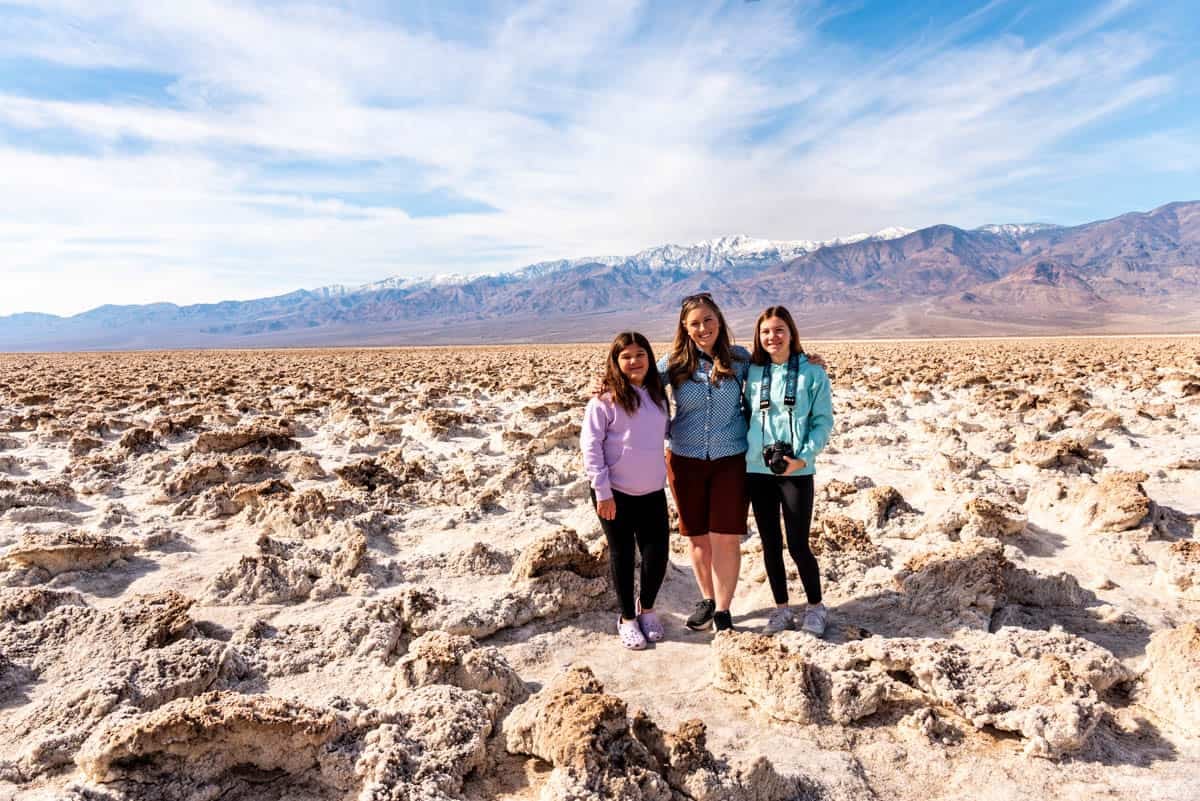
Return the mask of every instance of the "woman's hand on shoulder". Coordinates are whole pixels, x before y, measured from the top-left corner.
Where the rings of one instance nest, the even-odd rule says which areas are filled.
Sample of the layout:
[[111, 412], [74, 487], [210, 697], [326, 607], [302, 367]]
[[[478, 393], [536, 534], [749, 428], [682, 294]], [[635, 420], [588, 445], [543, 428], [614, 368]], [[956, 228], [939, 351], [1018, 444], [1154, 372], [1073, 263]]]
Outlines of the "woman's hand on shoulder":
[[814, 353], [807, 353], [806, 355], [809, 363], [827, 370], [828, 366], [824, 358], [820, 354]]
[[598, 398], [605, 391], [604, 380], [602, 376], [596, 376], [590, 388], [589, 398]]

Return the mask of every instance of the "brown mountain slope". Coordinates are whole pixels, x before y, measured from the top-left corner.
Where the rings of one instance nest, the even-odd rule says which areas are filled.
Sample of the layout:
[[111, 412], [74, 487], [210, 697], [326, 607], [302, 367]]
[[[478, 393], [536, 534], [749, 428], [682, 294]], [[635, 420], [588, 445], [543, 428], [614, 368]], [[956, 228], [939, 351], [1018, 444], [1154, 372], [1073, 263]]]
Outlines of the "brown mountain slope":
[[1036, 233], [1021, 245], [1025, 256], [1068, 262], [1099, 292], [1106, 296], [1116, 293], [1126, 297], [1137, 295], [1162, 295], [1200, 289], [1200, 203], [1170, 203], [1149, 212], [1134, 212], [1111, 219], [1069, 228]]
[[960, 295], [959, 300], [969, 303], [988, 303], [1009, 305], [1016, 311], [1018, 307], [1048, 307], [1071, 308], [1089, 307], [1107, 302], [1070, 264], [1048, 259], [1039, 259], [1028, 263], [996, 281], [980, 285]]

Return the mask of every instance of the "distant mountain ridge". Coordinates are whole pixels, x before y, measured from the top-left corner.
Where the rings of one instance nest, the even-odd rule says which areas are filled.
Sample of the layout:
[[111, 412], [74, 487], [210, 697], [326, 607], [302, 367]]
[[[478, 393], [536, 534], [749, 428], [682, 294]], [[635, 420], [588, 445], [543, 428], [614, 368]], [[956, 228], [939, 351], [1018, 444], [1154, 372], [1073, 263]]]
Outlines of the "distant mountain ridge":
[[653, 271], [672, 270], [713, 271], [768, 262], [773, 263], [790, 260], [821, 248], [870, 240], [882, 240], [906, 235], [914, 230], [900, 227], [890, 227], [872, 234], [860, 234], [826, 240], [773, 241], [738, 235], [708, 240], [689, 246], [669, 244], [646, 249], [628, 257], [605, 256], [555, 260], [536, 263], [514, 271], [470, 274], [443, 274], [426, 277], [393, 277], [357, 286], [331, 285], [311, 290], [315, 295], [338, 296], [391, 289], [409, 290], [422, 287], [462, 285], [478, 279], [509, 277], [524, 279], [542, 278], [556, 272], [583, 265], [600, 264], [614, 266], [628, 263]]
[[0, 318], [0, 350], [143, 348], [582, 340], [607, 338], [614, 329], [635, 325], [657, 336], [669, 333], [681, 296], [710, 290], [732, 318], [742, 320], [771, 303], [786, 303], [813, 335], [868, 336], [1126, 330], [1200, 330], [1196, 301], [1200, 299], [1200, 202], [1181, 202], [1070, 228], [1046, 224], [991, 225], [969, 230], [941, 224], [915, 230], [897, 229], [827, 241], [772, 241], [742, 236], [724, 237], [686, 246], [664, 245], [627, 256], [546, 261], [504, 274], [387, 279], [355, 287], [335, 285], [262, 299], [182, 306], [165, 303], [101, 307], [67, 318], [27, 313]]

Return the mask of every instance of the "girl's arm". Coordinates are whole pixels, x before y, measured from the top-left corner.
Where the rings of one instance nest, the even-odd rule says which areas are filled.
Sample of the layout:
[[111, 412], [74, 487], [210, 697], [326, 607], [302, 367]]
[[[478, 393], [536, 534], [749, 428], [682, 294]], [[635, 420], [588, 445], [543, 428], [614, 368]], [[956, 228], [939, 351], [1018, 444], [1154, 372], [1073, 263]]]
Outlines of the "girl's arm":
[[742, 416], [746, 421], [748, 426], [753, 416], [753, 410], [751, 406], [751, 397], [750, 374], [748, 367], [741, 382], [741, 407], [740, 412]]
[[599, 501], [609, 500], [613, 498], [608, 467], [605, 459], [603, 446], [610, 420], [604, 404], [597, 398], [593, 398], [587, 404], [580, 436], [585, 471]]
[[833, 418], [830, 383], [823, 369], [816, 385], [810, 409], [808, 437], [797, 456], [808, 464], [812, 464], [815, 457], [826, 445], [832, 430]]
[[666, 422], [664, 430], [664, 449], [669, 448], [671, 421], [671, 399], [673, 391], [669, 382], [667, 372], [668, 356], [664, 356], [660, 357], [656, 364], [656, 368], [666, 391], [668, 399], [666, 411]]

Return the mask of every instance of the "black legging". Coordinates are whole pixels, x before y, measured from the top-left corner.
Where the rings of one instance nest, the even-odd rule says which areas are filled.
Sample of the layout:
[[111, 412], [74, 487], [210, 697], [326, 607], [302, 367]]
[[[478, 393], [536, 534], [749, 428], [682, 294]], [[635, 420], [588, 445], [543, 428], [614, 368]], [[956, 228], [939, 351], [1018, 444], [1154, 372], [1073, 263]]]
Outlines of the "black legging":
[[820, 571], [816, 560], [809, 547], [809, 539], [814, 497], [813, 475], [782, 477], [751, 473], [747, 476], [747, 487], [762, 545], [765, 566], [776, 604], [786, 604], [788, 600], [786, 573], [782, 554], [783, 540], [780, 524], [781, 507], [789, 552], [797, 567], [809, 604], [821, 603]]
[[[599, 519], [608, 543], [613, 582], [620, 603], [622, 616], [629, 621], [636, 616], [634, 597], [635, 549], [641, 553], [641, 579], [639, 598], [643, 609], [653, 608], [657, 594], [664, 579], [669, 559], [669, 526], [665, 492], [661, 490], [649, 494], [636, 496], [614, 491], [613, 495], [616, 505], [616, 517], [612, 520]], [[594, 505], [597, 500], [593, 491], [592, 498]]]

